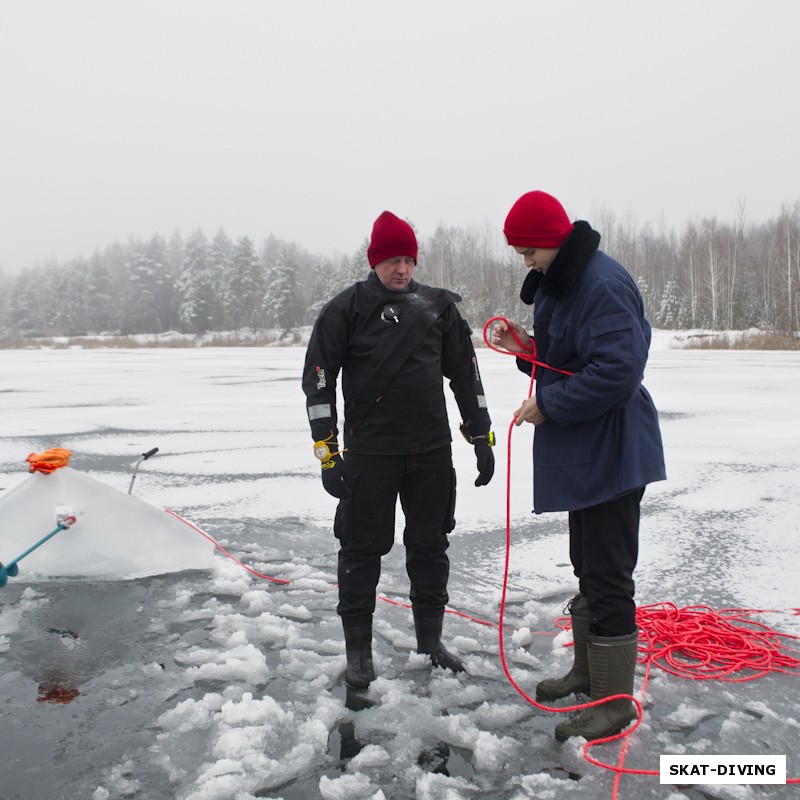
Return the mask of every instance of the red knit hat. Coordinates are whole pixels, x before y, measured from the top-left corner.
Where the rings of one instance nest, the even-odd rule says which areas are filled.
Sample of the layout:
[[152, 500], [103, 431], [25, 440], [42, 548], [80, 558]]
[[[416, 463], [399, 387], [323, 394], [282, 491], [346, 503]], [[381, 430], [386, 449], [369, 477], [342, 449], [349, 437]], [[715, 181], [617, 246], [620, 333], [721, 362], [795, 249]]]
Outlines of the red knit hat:
[[505, 220], [504, 231], [508, 244], [512, 246], [554, 248], [560, 248], [574, 228], [560, 202], [554, 197], [542, 191], [532, 191], [521, 196], [512, 207]]
[[370, 267], [374, 268], [376, 264], [388, 259], [399, 256], [408, 256], [417, 261], [418, 247], [417, 240], [412, 227], [407, 223], [388, 211], [384, 211], [374, 222], [371, 238], [368, 248], [367, 255]]

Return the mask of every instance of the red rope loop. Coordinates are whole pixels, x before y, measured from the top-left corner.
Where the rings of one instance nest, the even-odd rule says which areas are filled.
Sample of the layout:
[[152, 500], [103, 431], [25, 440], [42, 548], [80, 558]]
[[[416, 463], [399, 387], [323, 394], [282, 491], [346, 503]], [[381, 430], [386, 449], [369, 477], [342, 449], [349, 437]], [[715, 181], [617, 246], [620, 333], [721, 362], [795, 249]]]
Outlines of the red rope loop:
[[[535, 341], [532, 337], [529, 343], [523, 343], [516, 334], [509, 320], [502, 316], [493, 316], [485, 324], [483, 330], [483, 340], [488, 347], [496, 352], [507, 355], [513, 355], [536, 366], [569, 376], [575, 373], [565, 370], [559, 369], [539, 360], [537, 354]], [[523, 352], [514, 352], [495, 346], [489, 339], [488, 333], [491, 326], [498, 322], [502, 322], [506, 324], [509, 332], [516, 343], [523, 348]]]

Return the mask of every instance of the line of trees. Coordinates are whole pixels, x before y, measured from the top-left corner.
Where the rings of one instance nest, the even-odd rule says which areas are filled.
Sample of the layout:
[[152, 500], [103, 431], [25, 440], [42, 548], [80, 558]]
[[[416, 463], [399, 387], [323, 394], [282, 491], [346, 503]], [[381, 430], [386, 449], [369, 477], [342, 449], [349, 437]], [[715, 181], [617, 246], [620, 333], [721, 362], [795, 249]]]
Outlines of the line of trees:
[[[287, 330], [312, 324], [323, 304], [336, 292], [367, 275], [366, 239], [355, 253], [334, 258], [317, 257], [296, 244], [268, 237], [259, 250], [248, 236], [233, 241], [222, 230], [211, 240], [200, 230], [184, 238], [176, 232], [169, 240], [158, 234], [145, 241], [135, 239], [97, 251], [91, 257], [44, 264], [12, 276], [0, 276], [0, 331], [7, 336], [73, 336], [94, 333], [159, 333], [173, 330], [190, 333], [272, 328]], [[764, 224], [749, 224], [743, 206], [732, 224], [709, 219], [688, 223], [682, 232], [658, 232], [631, 219], [619, 221], [607, 210], [589, 222], [602, 234], [601, 248], [620, 261], [636, 279], [645, 301], [648, 316], [654, 326], [671, 329], [705, 328], [715, 330], [756, 328], [788, 333], [800, 330], [800, 200]], [[462, 312], [474, 328], [497, 313], [525, 321], [530, 313], [517, 299], [524, 272], [523, 264], [493, 228], [440, 227], [421, 243], [417, 280], [452, 289], [463, 296]]]

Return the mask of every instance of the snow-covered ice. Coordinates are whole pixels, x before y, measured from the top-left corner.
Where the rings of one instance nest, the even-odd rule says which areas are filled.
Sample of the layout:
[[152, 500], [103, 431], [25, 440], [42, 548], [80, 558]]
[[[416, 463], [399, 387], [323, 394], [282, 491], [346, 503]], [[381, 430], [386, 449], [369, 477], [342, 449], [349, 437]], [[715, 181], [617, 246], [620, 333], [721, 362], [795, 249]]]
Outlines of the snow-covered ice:
[[[302, 348], [1, 351], [0, 498], [30, 479], [24, 457], [54, 446], [73, 450], [71, 468], [126, 493], [134, 461], [154, 445], [160, 452], [140, 467], [133, 493], [155, 506], [172, 509], [207, 531], [252, 572], [217, 552], [210, 569], [183, 569], [163, 550], [163, 573], [135, 578], [120, 540], [116, 575], [107, 565], [104, 579], [54, 576], [25, 567], [0, 590], [0, 691], [3, 800], [38, 800], [43, 797], [168, 800], [345, 799], [430, 800], [612, 797], [614, 774], [584, 760], [579, 742], [557, 743], [551, 734], [559, 716], [528, 706], [502, 674], [496, 628], [448, 614], [445, 635], [469, 668], [463, 676], [434, 671], [415, 653], [411, 613], [402, 606], [379, 601], [375, 625], [376, 679], [366, 696], [346, 692], [343, 682], [344, 648], [336, 610], [335, 540], [330, 529], [335, 503], [320, 487], [300, 388]], [[657, 331], [645, 381], [661, 413], [669, 479], [648, 489], [644, 503], [636, 597], [641, 605], [663, 602], [772, 610], [759, 618], [782, 631], [800, 636], [797, 522], [800, 489], [800, 429], [796, 423], [800, 353], [670, 350], [670, 335]], [[785, 754], [789, 776], [800, 776], [800, 705], [794, 676], [773, 675], [745, 683], [684, 680], [655, 669], [643, 694], [644, 722], [629, 740], [625, 767], [657, 771], [659, 754]], [[570, 635], [553, 626], [574, 590], [563, 515], [531, 515], [530, 428], [512, 432], [512, 524], [506, 653], [515, 680], [529, 693], [540, 678], [568, 667]], [[505, 451], [511, 414], [527, 391], [527, 380], [507, 357], [481, 349], [479, 358], [498, 441], [498, 472], [489, 487], [474, 488], [474, 454], [456, 432], [453, 445], [459, 480], [457, 528], [451, 539], [451, 607], [481, 621], [497, 622], [505, 549]], [[754, 800], [797, 796], [797, 786], [661, 786], [655, 776], [624, 775], [619, 798]], [[380, 590], [390, 601], [408, 598], [402, 544], [385, 558]], [[591, 750], [602, 761], [615, 764], [621, 747], [616, 743]], [[0, 528], [0, 560], [8, 562], [10, 534]], [[457, 412], [450, 396], [451, 424], [456, 431]], [[79, 547], [62, 558], [86, 559]], [[290, 581], [275, 584], [253, 572]]]

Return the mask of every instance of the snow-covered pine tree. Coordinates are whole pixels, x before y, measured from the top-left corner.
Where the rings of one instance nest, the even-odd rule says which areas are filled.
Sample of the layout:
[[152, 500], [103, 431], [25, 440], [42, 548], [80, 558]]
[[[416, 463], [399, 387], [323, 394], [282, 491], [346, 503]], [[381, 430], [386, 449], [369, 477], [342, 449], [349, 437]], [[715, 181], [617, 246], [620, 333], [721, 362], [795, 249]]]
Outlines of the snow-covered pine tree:
[[163, 238], [156, 234], [147, 243], [133, 242], [126, 259], [126, 263], [129, 287], [128, 299], [123, 330], [132, 333], [152, 333], [165, 331], [171, 321], [170, 307], [173, 303], [174, 287], [168, 268], [167, 245]]
[[210, 247], [204, 234], [199, 230], [188, 237], [185, 246], [185, 252], [182, 267], [177, 286], [179, 294], [179, 314], [181, 322], [189, 332], [202, 333], [214, 329], [214, 312], [216, 304], [214, 277], [210, 266], [211, 262]]
[[233, 250], [229, 276], [223, 297], [225, 316], [229, 328], [237, 330], [246, 326], [255, 330], [263, 326], [264, 318], [262, 303], [265, 291], [265, 280], [263, 264], [257, 255], [252, 241], [249, 237], [243, 236], [237, 240]]
[[277, 262], [266, 270], [266, 288], [263, 301], [263, 306], [266, 317], [267, 324], [286, 330], [300, 324], [299, 301], [296, 276], [297, 266], [295, 255], [289, 248], [284, 248], [280, 253]]
[[211, 330], [221, 330], [230, 329], [232, 325], [225, 315], [225, 297], [227, 293], [227, 289], [233, 270], [232, 261], [234, 245], [229, 237], [221, 227], [209, 246], [209, 257], [208, 270], [213, 299], [210, 310], [212, 323]]
[[355, 282], [364, 280], [368, 277], [370, 270], [367, 252], [369, 244], [369, 240], [366, 237], [356, 252], [348, 259], [343, 262], [343, 267], [340, 277], [341, 283], [340, 290], [345, 288]]
[[61, 314], [61, 323], [59, 327], [63, 334], [71, 336], [85, 335], [89, 327], [89, 297], [87, 289], [87, 281], [88, 265], [82, 257], [72, 260], [62, 271], [63, 277], [63, 283], [58, 295]]
[[112, 275], [108, 261], [99, 252], [95, 252], [89, 261], [86, 282], [86, 288], [88, 299], [88, 325], [89, 331], [95, 333], [116, 332], [120, 331], [120, 293]]
[[678, 283], [675, 278], [669, 278], [664, 289], [656, 316], [655, 321], [658, 327], [671, 330], [679, 329], [682, 318], [685, 316], [682, 312], [682, 305], [680, 296]]
[[23, 335], [30, 334], [41, 335], [47, 332], [49, 326], [46, 310], [46, 302], [42, 289], [44, 281], [44, 272], [40, 267], [20, 272], [13, 282], [9, 295], [9, 322], [14, 329]]
[[306, 309], [304, 323], [309, 324], [314, 324], [323, 306], [342, 289], [342, 282], [338, 266], [328, 259], [321, 259], [312, 267], [314, 279], [312, 285], [311, 298]]

